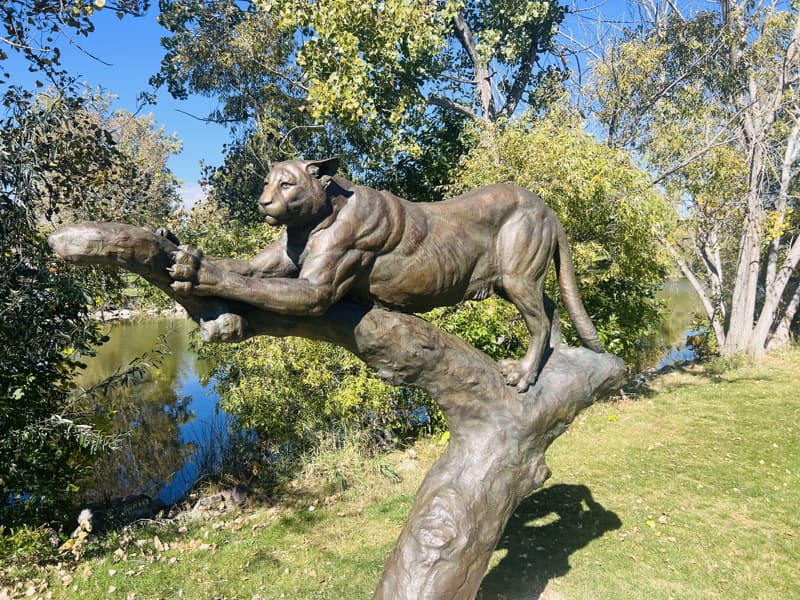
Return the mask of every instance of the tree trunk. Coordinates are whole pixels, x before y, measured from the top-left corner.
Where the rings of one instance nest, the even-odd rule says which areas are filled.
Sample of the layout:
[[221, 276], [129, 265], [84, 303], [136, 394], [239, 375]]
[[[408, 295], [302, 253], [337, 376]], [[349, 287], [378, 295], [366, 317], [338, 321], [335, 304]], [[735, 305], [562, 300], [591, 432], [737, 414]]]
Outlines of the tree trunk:
[[782, 316], [775, 326], [768, 339], [767, 344], [767, 350], [773, 350], [785, 346], [791, 341], [791, 327], [800, 307], [800, 283], [796, 283], [787, 303]]
[[506, 385], [496, 363], [472, 346], [417, 317], [342, 300], [321, 317], [286, 316], [219, 299], [175, 293], [166, 270], [177, 247], [146, 229], [113, 223], [88, 223], [67, 227], [51, 235], [50, 244], [59, 255], [75, 262], [113, 264], [137, 273], [183, 304], [191, 316], [200, 322], [205, 337], [213, 341], [233, 341], [255, 335], [298, 336], [336, 343], [355, 353], [391, 384], [416, 386], [427, 390], [441, 406], [451, 430], [450, 443], [444, 455], [431, 469], [418, 492], [411, 514], [385, 569], [374, 598], [397, 599], [474, 599], [493, 551], [512, 512], [525, 497], [541, 486], [551, 474], [543, 455], [551, 443], [564, 432], [578, 413], [598, 398], [617, 389], [624, 374], [624, 363], [614, 356], [555, 344], [536, 384], [523, 394]]
[[789, 248], [781, 268], [776, 270], [771, 282], [767, 283], [764, 303], [758, 320], [752, 332], [750, 343], [751, 353], [757, 357], [763, 355], [766, 349], [771, 332], [776, 331], [780, 324], [785, 318], [789, 308], [792, 313], [788, 321], [788, 326], [792, 322], [796, 308], [792, 311], [792, 299], [781, 308], [781, 302], [791, 277], [800, 261], [800, 241], [796, 240]]
[[753, 329], [760, 258], [760, 238], [755, 216], [751, 211], [746, 220], [740, 243], [740, 248], [735, 275], [735, 280], [725, 344], [721, 348], [722, 355], [728, 356], [742, 352], [749, 352]]
[[434, 369], [421, 371], [423, 387], [433, 395], [447, 416], [451, 437], [446, 453], [431, 469], [418, 491], [410, 516], [388, 561], [374, 599], [425, 599], [474, 598], [486, 571], [487, 564], [509, 518], [521, 501], [544, 484], [550, 474], [544, 454], [549, 445], [567, 428], [579, 411], [588, 406], [601, 394], [610, 392], [619, 384], [624, 368], [620, 360], [608, 354], [599, 355], [583, 348], [559, 348], [549, 359], [534, 387], [523, 395], [505, 384], [494, 362], [459, 340], [452, 340], [459, 348]]

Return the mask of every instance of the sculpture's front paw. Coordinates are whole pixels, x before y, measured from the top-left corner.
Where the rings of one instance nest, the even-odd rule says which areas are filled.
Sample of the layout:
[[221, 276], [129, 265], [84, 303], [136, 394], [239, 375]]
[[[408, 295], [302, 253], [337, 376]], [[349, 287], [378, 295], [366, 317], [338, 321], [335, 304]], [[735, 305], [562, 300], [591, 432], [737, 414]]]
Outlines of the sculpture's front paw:
[[537, 376], [535, 372], [531, 373], [530, 369], [521, 361], [515, 360], [501, 360], [498, 364], [505, 380], [508, 385], [516, 387], [519, 394], [527, 391], [529, 387], [535, 383]]
[[187, 245], [181, 245], [177, 251], [173, 253], [174, 263], [167, 270], [173, 280], [171, 287], [176, 291], [182, 293], [187, 293], [191, 292], [199, 282], [199, 275], [203, 262], [203, 255], [202, 251], [191, 246]]
[[246, 339], [247, 335], [248, 324], [246, 319], [240, 315], [229, 313], [225, 313], [213, 320], [207, 321], [200, 319], [200, 331], [201, 339], [207, 343], [236, 342]]

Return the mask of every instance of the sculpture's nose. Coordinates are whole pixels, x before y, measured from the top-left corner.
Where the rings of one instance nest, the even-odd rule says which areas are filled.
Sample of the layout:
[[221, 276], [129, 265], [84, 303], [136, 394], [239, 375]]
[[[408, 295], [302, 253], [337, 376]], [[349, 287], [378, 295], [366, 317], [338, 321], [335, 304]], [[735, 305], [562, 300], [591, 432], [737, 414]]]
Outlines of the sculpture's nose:
[[272, 201], [270, 196], [265, 189], [260, 196], [258, 200], [258, 207], [259, 211], [264, 212], [267, 207]]

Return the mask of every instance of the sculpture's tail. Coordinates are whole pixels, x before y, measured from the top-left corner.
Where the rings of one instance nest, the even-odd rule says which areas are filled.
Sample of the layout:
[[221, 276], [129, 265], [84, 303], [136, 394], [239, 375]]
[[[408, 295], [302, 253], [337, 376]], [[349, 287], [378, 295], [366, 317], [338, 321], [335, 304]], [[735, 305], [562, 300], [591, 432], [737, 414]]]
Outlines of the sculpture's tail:
[[575, 326], [579, 338], [584, 346], [598, 353], [603, 353], [604, 349], [600, 341], [596, 330], [582, 302], [578, 288], [571, 254], [565, 231], [559, 222], [558, 227], [558, 246], [554, 258], [555, 266], [558, 278], [561, 296], [569, 315]]

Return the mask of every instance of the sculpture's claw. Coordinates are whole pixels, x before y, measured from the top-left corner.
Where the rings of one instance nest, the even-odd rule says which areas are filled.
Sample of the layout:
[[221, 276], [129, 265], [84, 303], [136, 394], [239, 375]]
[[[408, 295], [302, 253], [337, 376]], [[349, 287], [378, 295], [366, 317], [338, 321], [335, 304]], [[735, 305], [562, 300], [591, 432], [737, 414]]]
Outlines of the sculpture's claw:
[[191, 282], [183, 281], [176, 281], [171, 284], [171, 288], [175, 291], [179, 293], [183, 293], [187, 294], [192, 291], [193, 285]]
[[160, 227], [155, 230], [156, 234], [168, 240], [176, 245], [180, 245], [179, 238], [172, 232], [168, 228]]
[[192, 291], [193, 287], [198, 282], [198, 272], [201, 267], [203, 252], [189, 245], [181, 245], [178, 250], [172, 253], [174, 264], [166, 269], [170, 276], [174, 281], [171, 286], [176, 292], [183, 293], [188, 293]]
[[190, 265], [177, 263], [167, 269], [172, 278], [180, 281], [191, 280], [196, 276], [196, 268]]
[[518, 393], [522, 393], [526, 392], [533, 383], [525, 379], [521, 380], [516, 386], [517, 391]]

